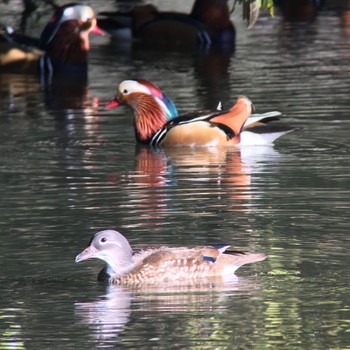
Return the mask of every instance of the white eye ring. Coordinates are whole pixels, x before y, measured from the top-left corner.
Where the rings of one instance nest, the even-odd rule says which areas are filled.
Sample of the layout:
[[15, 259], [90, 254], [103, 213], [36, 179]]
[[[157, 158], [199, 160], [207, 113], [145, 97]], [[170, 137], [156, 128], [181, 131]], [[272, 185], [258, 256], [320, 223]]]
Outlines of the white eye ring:
[[100, 240], [101, 245], [102, 244], [105, 244], [107, 242], [107, 238], [106, 237], [102, 237]]

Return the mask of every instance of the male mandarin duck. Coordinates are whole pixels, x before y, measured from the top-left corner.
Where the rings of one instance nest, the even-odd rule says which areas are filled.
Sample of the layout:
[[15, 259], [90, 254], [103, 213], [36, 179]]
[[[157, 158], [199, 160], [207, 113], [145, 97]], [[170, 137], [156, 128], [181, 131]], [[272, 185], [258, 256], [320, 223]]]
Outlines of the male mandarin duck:
[[234, 46], [235, 38], [235, 30], [233, 25], [230, 20], [230, 12], [228, 6], [228, 0], [196, 0], [193, 6], [190, 14], [174, 12], [164, 12], [158, 11], [156, 7], [150, 4], [136, 6], [128, 13], [119, 13], [103, 12], [99, 14], [98, 22], [102, 29], [116, 37], [124, 39], [128, 38], [127, 31], [129, 28], [131, 37], [138, 40], [142, 44], [160, 44], [201, 46], [205, 47], [214, 46]]
[[246, 253], [235, 251], [230, 252], [225, 252], [229, 245], [186, 247], [167, 247], [151, 248], [143, 250], [137, 253], [133, 253], [132, 249], [127, 239], [120, 232], [113, 230], [104, 230], [95, 234], [91, 239], [89, 244], [85, 250], [75, 257], [77, 262], [93, 258], [101, 259], [107, 264], [101, 271], [98, 276], [98, 280], [106, 282], [110, 284], [124, 284], [129, 285], [148, 284], [152, 284], [182, 280], [191, 280], [211, 277], [232, 275], [241, 266], [245, 264], [262, 261], [266, 259], [266, 255], [259, 253]]
[[264, 123], [275, 119], [282, 113], [278, 112], [270, 112], [262, 114], [252, 114], [253, 106], [250, 100], [244, 96], [239, 96], [236, 102], [229, 110], [201, 111], [178, 116], [174, 103], [152, 82], [145, 80], [125, 80], [119, 86], [115, 98], [105, 108], [110, 108], [122, 105], [128, 105], [133, 110], [135, 135], [138, 142], [158, 146], [193, 146], [193, 147], [257, 145], [271, 144], [277, 138], [293, 130], [287, 127], [269, 128]]
[[[104, 34], [97, 25], [97, 21], [92, 8], [86, 5], [72, 3], [59, 7], [42, 32], [39, 42], [39, 47], [30, 47], [25, 45], [23, 37], [17, 42], [18, 35], [9, 31], [2, 33], [0, 40], [0, 72], [13, 73], [39, 74], [42, 76], [48, 76], [64, 74], [83, 75], [87, 75], [87, 55], [90, 48], [89, 39], [89, 33]], [[29, 44], [34, 43], [31, 38]]]

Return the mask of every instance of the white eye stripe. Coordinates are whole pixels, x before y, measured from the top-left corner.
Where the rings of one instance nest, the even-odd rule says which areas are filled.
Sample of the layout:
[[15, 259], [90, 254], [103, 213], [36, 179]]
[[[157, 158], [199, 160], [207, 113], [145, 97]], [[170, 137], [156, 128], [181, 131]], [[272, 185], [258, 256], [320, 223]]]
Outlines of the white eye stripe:
[[119, 91], [124, 94], [125, 94], [133, 92], [141, 92], [146, 94], [151, 95], [151, 91], [144, 85], [132, 80], [126, 80], [122, 82], [119, 87]]
[[90, 19], [94, 18], [94, 14], [93, 10], [89, 7], [85, 5], [75, 5], [64, 10], [62, 17], [61, 22], [66, 21], [72, 19], [79, 19], [84, 22]]
[[109, 240], [108, 239], [107, 237], [103, 237], [99, 239], [99, 243], [102, 245], [110, 244], [115, 245], [120, 248], [123, 248], [121, 244], [117, 242]]

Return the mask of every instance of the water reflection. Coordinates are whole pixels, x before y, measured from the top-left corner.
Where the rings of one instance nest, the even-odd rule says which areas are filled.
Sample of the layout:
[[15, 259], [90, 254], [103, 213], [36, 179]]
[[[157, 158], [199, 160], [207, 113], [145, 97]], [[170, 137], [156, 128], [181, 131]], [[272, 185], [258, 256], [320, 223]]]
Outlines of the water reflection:
[[277, 0], [277, 5], [280, 9], [285, 20], [288, 21], [310, 21], [314, 20], [322, 4], [322, 1], [304, 0]]
[[123, 329], [125, 325], [130, 319], [132, 294], [126, 287], [120, 286], [112, 286], [107, 289], [106, 294], [94, 301], [84, 302], [76, 302], [74, 306], [75, 310], [75, 315], [79, 318], [78, 322], [89, 326], [91, 330], [90, 334], [93, 339], [101, 341], [116, 337]]
[[207, 109], [212, 109], [220, 101], [228, 101], [228, 103], [233, 103], [233, 97], [234, 95], [230, 88], [231, 70], [231, 61], [234, 55], [234, 49], [230, 50], [221, 49], [212, 49], [204, 53], [196, 55], [196, 59], [194, 63], [194, 76], [197, 82], [197, 95], [202, 96], [203, 104], [200, 108]]
[[[188, 50], [184, 51], [178, 50], [176, 51], [168, 50], [164, 52], [155, 49], [149, 50], [142, 50], [136, 47], [132, 47], [132, 59], [145, 62], [146, 68], [153, 64], [154, 56], [161, 56], [162, 60], [159, 64], [166, 69], [170, 69], [178, 74], [185, 73], [185, 78], [184, 83], [179, 92], [181, 96], [188, 96], [187, 88], [190, 86], [189, 81], [193, 79], [195, 83], [196, 90], [193, 95], [202, 97], [200, 103], [195, 109], [212, 109], [217, 105], [219, 101], [228, 101], [230, 104], [234, 102], [234, 95], [241, 92], [232, 93], [230, 86], [231, 73], [231, 65], [234, 54], [234, 49], [216, 48], [211, 48], [207, 50]], [[144, 77], [149, 77], [150, 72], [146, 71], [139, 76]], [[152, 80], [158, 81], [160, 77], [156, 77]]]
[[[162, 318], [166, 321], [167, 317], [177, 312], [188, 316], [192, 323], [191, 327], [200, 329], [208, 320], [203, 321], [199, 318], [196, 322], [190, 315], [194, 312], [211, 312], [214, 307], [222, 312], [226, 311], [225, 301], [232, 296], [237, 296], [241, 293], [252, 292], [260, 288], [258, 282], [244, 277], [231, 276], [227, 278], [217, 277], [200, 281], [172, 284], [162, 283], [162, 285], [145, 285], [136, 287], [108, 286], [104, 295], [100, 296], [94, 301], [76, 302], [74, 306], [77, 322], [90, 326], [90, 337], [99, 342], [99, 346], [105, 345], [115, 340], [124, 329], [126, 324], [135, 317], [133, 314], [145, 311], [149, 315], [156, 311], [158, 316], [157, 323], [162, 322]], [[217, 328], [213, 328], [210, 332], [215, 333]], [[136, 335], [141, 339], [141, 334]]]
[[343, 32], [349, 39], [348, 43], [350, 44], [350, 1], [347, 1], [342, 12], [341, 13], [341, 21]]
[[[98, 99], [90, 95], [89, 87], [85, 79], [81, 80], [77, 79], [69, 84], [63, 79], [57, 78], [53, 80], [51, 84], [46, 85], [41, 84], [38, 78], [34, 75], [5, 74], [0, 73], [0, 102], [1, 110], [9, 112], [14, 109], [18, 109], [24, 114], [28, 115], [39, 114], [37, 110], [42, 104], [40, 97], [44, 101], [46, 109], [57, 119], [68, 120], [72, 115], [81, 116], [88, 116], [93, 114], [97, 115], [98, 105]], [[43, 108], [42, 112], [46, 112]]]
[[45, 96], [45, 104], [47, 108], [56, 111], [64, 111], [68, 109], [72, 110], [76, 110], [78, 112], [92, 104], [93, 101], [90, 101], [91, 97], [89, 95], [89, 89], [86, 81], [76, 81], [69, 84], [65, 81], [60, 79], [55, 79], [51, 84], [44, 87]]
[[[141, 48], [137, 46], [128, 46], [122, 45], [114, 40], [112, 40], [105, 45], [99, 48], [104, 57], [113, 64], [117, 55], [119, 61], [113, 68], [117, 73], [118, 78], [111, 83], [110, 87], [111, 95], [115, 90], [117, 83], [125, 79], [145, 79], [159, 83], [160, 79], [160, 74], [169, 77], [161, 85], [164, 92], [168, 91], [180, 82], [180, 86], [176, 90], [174, 95], [168, 95], [174, 100], [182, 103], [176, 103], [179, 107], [185, 103], [195, 110], [202, 109], [212, 109], [216, 107], [219, 101], [233, 103], [236, 96], [243, 92], [239, 91], [233, 93], [231, 87], [231, 80], [232, 62], [234, 55], [234, 50], [213, 48], [205, 50], [185, 50], [181, 49], [173, 50], [162, 50], [159, 48]], [[150, 70], [149, 67], [155, 66], [156, 70]], [[161, 57], [161, 59], [155, 61], [155, 57]], [[189, 109], [180, 112], [187, 112], [191, 109]], [[201, 102], [196, 102], [199, 97]], [[126, 67], [121, 71], [123, 65]], [[105, 96], [107, 102], [108, 96]]]
[[72, 138], [75, 134], [83, 129], [86, 137], [97, 139], [100, 131], [100, 115], [98, 109], [98, 98], [91, 95], [90, 89], [86, 82], [78, 80], [67, 85], [65, 81], [60, 79], [56, 79], [49, 85], [43, 87], [45, 106], [48, 112], [54, 119], [58, 130], [63, 132], [60, 142], [70, 142]]
[[181, 197], [184, 201], [205, 200], [217, 209], [224, 207], [231, 211], [251, 211], [250, 204], [253, 193], [252, 188], [252, 174], [263, 172], [264, 167], [268, 167], [271, 162], [275, 163], [280, 157], [279, 152], [271, 146], [258, 147], [226, 148], [189, 148], [185, 147], [165, 149], [153, 149], [148, 147], [138, 146], [136, 151], [134, 171], [128, 174], [126, 188], [130, 198], [128, 206], [130, 210], [137, 210], [148, 218], [158, 218], [161, 225], [165, 215], [169, 215], [175, 208], [175, 201], [169, 200]]
[[24, 314], [24, 309], [20, 307], [9, 307], [5, 308], [0, 308], [0, 319], [4, 321], [1, 328], [2, 332], [0, 335], [0, 347], [6, 349], [24, 349], [23, 332], [23, 328], [21, 324], [19, 319], [18, 314]]
[[[159, 52], [119, 52], [111, 45], [95, 47], [90, 56], [90, 85], [69, 93], [55, 88], [45, 93], [36, 77], [0, 75], [2, 201], [1, 208], [1, 270], [6, 281], [18, 280], [17, 275], [38, 280], [34, 288], [23, 283], [1, 283], [1, 347], [85, 349], [95, 348], [94, 342], [119, 348], [167, 348], [173, 344], [181, 348], [234, 348], [257, 349], [278, 348], [305, 349], [349, 347], [349, 233], [349, 147], [347, 126], [349, 118], [349, 46], [348, 13], [344, 10], [341, 18], [331, 11], [320, 11], [314, 22], [292, 24], [278, 19], [262, 19], [252, 31], [239, 30], [236, 54], [217, 64], [204, 54], [192, 55], [170, 52], [158, 57]], [[270, 257], [264, 265], [265, 274], [255, 294], [241, 290], [189, 292], [183, 289], [167, 292], [123, 290], [114, 292], [95, 287], [96, 268], [76, 267], [72, 260], [88, 232], [114, 225], [126, 230], [135, 247], [146, 243], [181, 245], [226, 242], [233, 243], [244, 250], [266, 252]], [[107, 99], [113, 94], [117, 82], [129, 77], [143, 77], [154, 81], [186, 111], [215, 106], [218, 98], [230, 101], [237, 92], [251, 97], [259, 110], [270, 110], [271, 106], [288, 114], [289, 122], [304, 129], [280, 141], [274, 147], [227, 150], [165, 150], [137, 149], [135, 153], [130, 116], [126, 111], [120, 111], [119, 117], [112, 117], [94, 109], [94, 94]], [[64, 280], [49, 287], [41, 276], [51, 279], [55, 276]], [[83, 274], [81, 269], [87, 272], [86, 284], [78, 282]]]
[[26, 109], [32, 107], [36, 105], [38, 101], [38, 96], [40, 93], [41, 88], [38, 80], [35, 76], [27, 75], [6, 74], [0, 73], [0, 109], [3, 113], [6, 111], [10, 112], [16, 110], [20, 112], [20, 114], [25, 114]]

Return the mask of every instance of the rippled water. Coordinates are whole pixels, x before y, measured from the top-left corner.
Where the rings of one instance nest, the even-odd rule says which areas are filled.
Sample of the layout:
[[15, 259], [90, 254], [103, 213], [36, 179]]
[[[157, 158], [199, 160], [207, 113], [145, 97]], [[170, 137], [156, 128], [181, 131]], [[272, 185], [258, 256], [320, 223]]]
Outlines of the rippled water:
[[[336, 12], [322, 12], [313, 23], [286, 24], [278, 15], [274, 20], [263, 17], [252, 31], [247, 31], [235, 12], [238, 35], [235, 54], [167, 52], [126, 47], [105, 38], [93, 38], [89, 71], [90, 81], [88, 87], [56, 86], [45, 90], [35, 78], [0, 75], [0, 152], [1, 156], [0, 215], [0, 348], [60, 348], [85, 349], [110, 347], [115, 348], [161, 348], [332, 349], [350, 348], [349, 269], [349, 187], [350, 42], [348, 33]], [[253, 99], [257, 111], [279, 110], [284, 113], [283, 122], [299, 129], [283, 137], [272, 147], [250, 147], [232, 150], [221, 149], [195, 150], [191, 149], [157, 150], [136, 146], [133, 133], [131, 112], [126, 108], [105, 111], [102, 106], [113, 97], [117, 84], [124, 79], [136, 77], [153, 80], [173, 99], [181, 112], [216, 106], [219, 99], [228, 107], [240, 93]], [[269, 256], [266, 261], [241, 268], [231, 281], [212, 280], [190, 285], [165, 285], [150, 288], [103, 287], [95, 281], [101, 265], [97, 260], [76, 265], [73, 257], [85, 247], [92, 233], [107, 226], [122, 230], [136, 248], [157, 244], [186, 245], [227, 242], [242, 250], [264, 252]]]

